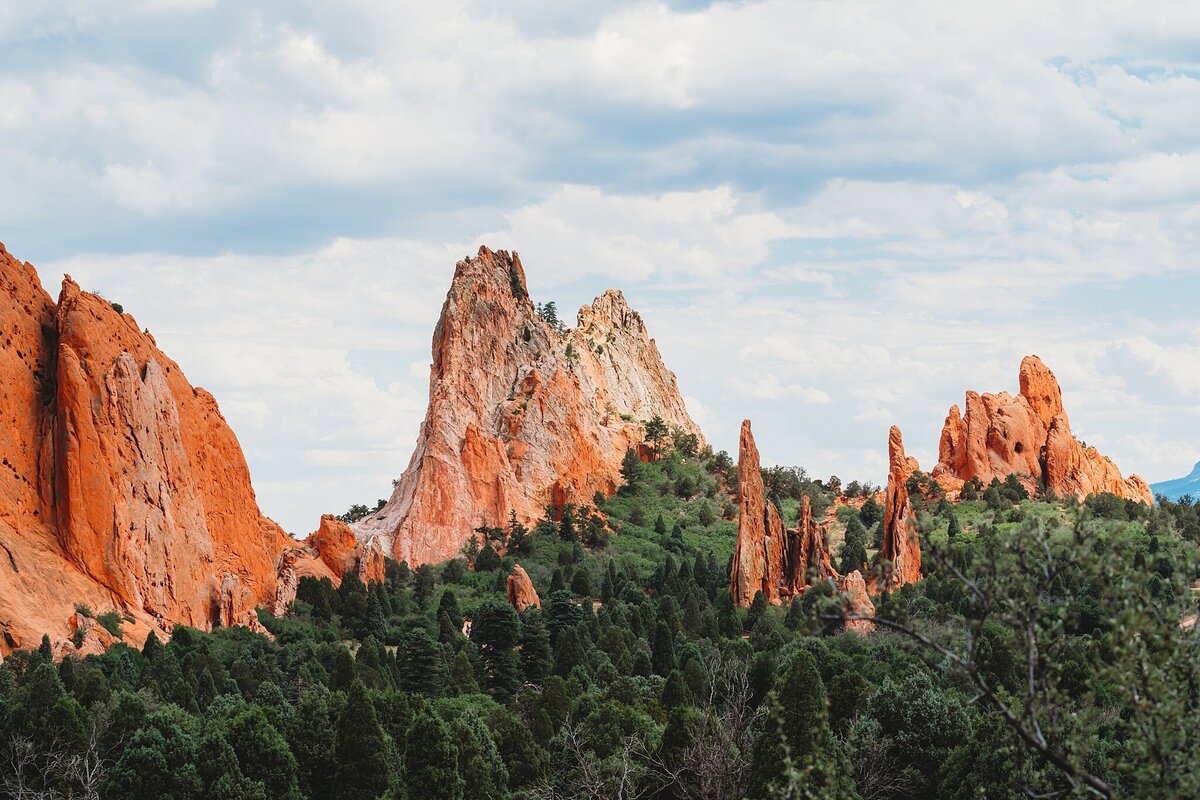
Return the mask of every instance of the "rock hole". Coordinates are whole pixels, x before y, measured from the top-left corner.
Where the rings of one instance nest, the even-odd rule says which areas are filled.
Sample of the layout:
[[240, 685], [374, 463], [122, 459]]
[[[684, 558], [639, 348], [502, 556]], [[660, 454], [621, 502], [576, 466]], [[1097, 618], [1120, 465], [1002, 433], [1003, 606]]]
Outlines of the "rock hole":
[[1014, 449], [1017, 454], [1023, 453], [1024, 447], [1023, 443], [1019, 442], [1015, 445]]

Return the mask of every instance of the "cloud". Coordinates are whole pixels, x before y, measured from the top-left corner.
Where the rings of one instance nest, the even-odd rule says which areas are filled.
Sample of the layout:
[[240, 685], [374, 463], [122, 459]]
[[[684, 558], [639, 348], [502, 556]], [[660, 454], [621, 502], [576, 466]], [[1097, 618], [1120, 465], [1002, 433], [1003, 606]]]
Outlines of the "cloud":
[[535, 298], [582, 304], [610, 285], [622, 288], [642, 314], [714, 446], [735, 449], [738, 421], [752, 416], [765, 457], [880, 482], [888, 425], [901, 424], [912, 452], [931, 459], [945, 410], [968, 388], [1014, 390], [1020, 356], [1038, 351], [1062, 379], [1074, 427], [1129, 470], [1159, 476], [1185, 473], [1196, 460], [1197, 331], [1193, 298], [1200, 295], [1200, 103], [1193, 49], [1200, 13], [1188, 3], [1143, 10], [1123, 2], [977, 5], [789, 2], [589, 4], [450, 2], [234, 4], [193, 0], [12, 3], [0, 9], [0, 233], [11, 250], [39, 264], [48, 283], [64, 270], [125, 304], [196, 381], [215, 392], [244, 444], [264, 506], [297, 532], [313, 528], [317, 514], [382, 495], [407, 461], [426, 400], [430, 335], [456, 260], [482, 243], [520, 251]]

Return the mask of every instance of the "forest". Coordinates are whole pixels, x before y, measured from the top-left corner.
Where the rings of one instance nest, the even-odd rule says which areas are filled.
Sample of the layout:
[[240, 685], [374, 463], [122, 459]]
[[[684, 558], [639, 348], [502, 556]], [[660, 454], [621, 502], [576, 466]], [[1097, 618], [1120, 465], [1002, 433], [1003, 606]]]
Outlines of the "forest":
[[[1189, 498], [1150, 507], [1103, 494], [1078, 501], [1028, 493], [1016, 483], [971, 487], [976, 499], [951, 503], [919, 472], [910, 482], [919, 517], [925, 579], [877, 598], [873, 634], [846, 631], [846, 605], [830, 585], [818, 585], [782, 607], [758, 599], [747, 609], [736, 609], [727, 586], [736, 525], [736, 468], [727, 456], [684, 446], [650, 463], [627, 457], [620, 491], [587, 507], [552, 508], [538, 525], [481, 528], [459, 558], [437, 565], [387, 564], [386, 581], [366, 585], [351, 572], [339, 584], [305, 578], [286, 616], [259, 615], [270, 637], [240, 627], [205, 632], [180, 626], [138, 649], [120, 642], [102, 655], [53, 661], [49, 645], [12, 654], [0, 667], [0, 794], [9, 798], [412, 800], [603, 798], [861, 798], [1186, 797], [1200, 795], [1198, 762], [1200, 662], [1192, 589], [1200, 575], [1200, 508]], [[875, 555], [881, 518], [878, 502], [843, 504], [840, 480], [814, 481], [802, 469], [763, 470], [769, 498], [791, 525], [806, 494], [819, 517], [831, 511], [835, 563], [855, 565]], [[505, 600], [506, 579], [518, 562], [531, 576], [542, 602], [519, 613]]]

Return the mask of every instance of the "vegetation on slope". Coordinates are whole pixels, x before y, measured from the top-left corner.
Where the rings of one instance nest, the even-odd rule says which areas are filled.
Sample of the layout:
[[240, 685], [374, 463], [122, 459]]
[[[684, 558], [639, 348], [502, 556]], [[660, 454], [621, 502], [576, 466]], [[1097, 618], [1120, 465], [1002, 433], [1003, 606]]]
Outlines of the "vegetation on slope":
[[[1199, 790], [1197, 637], [1179, 621], [1190, 613], [1200, 512], [1191, 502], [1150, 508], [1100, 496], [1083, 505], [1003, 495], [952, 505], [935, 496], [919, 499], [927, 578], [878, 600], [880, 630], [867, 637], [841, 631], [840, 608], [831, 590], [812, 590], [786, 607], [735, 610], [726, 586], [735, 527], [728, 489], [736, 480], [727, 456], [670, 452], [652, 464], [628, 458], [621, 492], [588, 508], [551, 509], [542, 524], [481, 531], [462, 559], [414, 568], [389, 562], [385, 583], [368, 586], [349, 574], [339, 587], [306, 578], [287, 617], [261, 617], [274, 639], [239, 628], [204, 633], [180, 626], [166, 644], [151, 638], [140, 651], [120, 643], [103, 655], [52, 663], [48, 649], [13, 654], [0, 668], [0, 759], [5, 796], [137, 798], [767, 798], [1011, 798], [1072, 792], [1128, 797], [1194, 796]], [[766, 470], [767, 491], [792, 523], [800, 495], [809, 494], [819, 515], [833, 502], [834, 489], [795, 470]], [[840, 511], [837, 526], [849, 547], [869, 549], [880, 519], [877, 503]], [[544, 606], [518, 615], [504, 600], [505, 579], [516, 561], [530, 571]]]

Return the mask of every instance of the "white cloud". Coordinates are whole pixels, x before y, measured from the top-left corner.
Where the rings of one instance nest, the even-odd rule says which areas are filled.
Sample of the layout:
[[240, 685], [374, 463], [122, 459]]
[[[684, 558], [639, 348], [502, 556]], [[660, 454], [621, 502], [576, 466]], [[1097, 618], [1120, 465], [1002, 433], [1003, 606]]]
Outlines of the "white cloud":
[[520, 251], [534, 292], [585, 299], [614, 284], [636, 301], [713, 445], [734, 450], [739, 419], [752, 416], [764, 456], [851, 478], [881, 480], [887, 425], [901, 423], [911, 452], [930, 458], [946, 409], [966, 388], [1014, 390], [1020, 356], [1040, 352], [1063, 381], [1074, 426], [1128, 469], [1163, 478], [1195, 463], [1199, 343], [1193, 299], [1200, 291], [1200, 84], [1188, 48], [1200, 32], [1195, 5], [1072, 4], [798, 3], [775, 0], [672, 8], [670, 4], [420, 3], [289, 3], [271, 8], [188, 0], [0, 5], [0, 37], [9, 55], [0, 85], [0, 208], [9, 248], [51, 273], [66, 270], [125, 304], [196, 381], [213, 390], [243, 440], [264, 505], [298, 532], [313, 528], [316, 515], [383, 493], [406, 462], [426, 400], [430, 336], [455, 260], [481, 243]]

